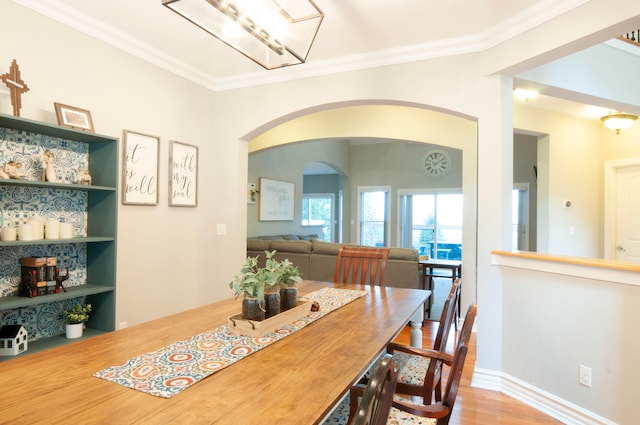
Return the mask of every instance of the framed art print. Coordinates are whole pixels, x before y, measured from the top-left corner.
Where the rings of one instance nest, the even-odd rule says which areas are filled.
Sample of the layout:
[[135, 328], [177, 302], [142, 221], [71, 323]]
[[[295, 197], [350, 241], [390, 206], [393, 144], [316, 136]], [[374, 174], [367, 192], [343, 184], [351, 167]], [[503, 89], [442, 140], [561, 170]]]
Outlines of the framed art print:
[[260, 182], [259, 193], [259, 221], [292, 221], [294, 217], [295, 184], [293, 183], [269, 179], [261, 177], [259, 181]]
[[90, 111], [56, 102], [54, 104], [58, 125], [78, 129], [85, 130], [93, 132], [94, 130], [93, 124]]
[[169, 205], [174, 206], [193, 207], [197, 206], [198, 170], [198, 147], [175, 141], [170, 141], [170, 147], [169, 170]]
[[157, 137], [131, 131], [125, 130], [124, 135], [123, 162], [122, 199], [122, 204], [141, 205], [157, 205], [158, 201], [158, 176], [159, 154], [159, 138]]

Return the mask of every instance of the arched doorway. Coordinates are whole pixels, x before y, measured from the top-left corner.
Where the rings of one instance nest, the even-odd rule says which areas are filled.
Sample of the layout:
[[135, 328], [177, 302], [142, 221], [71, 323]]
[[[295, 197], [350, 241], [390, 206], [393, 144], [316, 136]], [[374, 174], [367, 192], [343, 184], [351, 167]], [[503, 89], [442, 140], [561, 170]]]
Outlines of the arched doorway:
[[[296, 112], [269, 122], [249, 133], [243, 139], [249, 141], [249, 154], [275, 148], [282, 145], [307, 141], [335, 142], [353, 139], [374, 138], [407, 141], [454, 148], [462, 151], [461, 167], [462, 171], [462, 186], [464, 201], [463, 224], [463, 273], [465, 277], [464, 306], [476, 301], [476, 248], [477, 174], [477, 121], [473, 118], [425, 105], [407, 102], [383, 101], [353, 101], [321, 105]], [[344, 201], [345, 205], [352, 205], [350, 191], [345, 186]], [[251, 220], [257, 221], [256, 215], [248, 212], [248, 226], [252, 226]], [[296, 190], [296, 198], [301, 197], [301, 183]]]

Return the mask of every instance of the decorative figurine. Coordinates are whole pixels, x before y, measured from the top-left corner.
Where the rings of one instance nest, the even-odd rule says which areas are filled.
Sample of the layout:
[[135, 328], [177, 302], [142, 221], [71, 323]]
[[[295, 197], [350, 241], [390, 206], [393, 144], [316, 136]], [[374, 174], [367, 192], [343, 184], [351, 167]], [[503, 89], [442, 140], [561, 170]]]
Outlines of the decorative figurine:
[[63, 282], [69, 279], [69, 270], [67, 266], [66, 271], [66, 275], [64, 276], [60, 275], [60, 268], [56, 266], [55, 281], [56, 281], [55, 292], [59, 293], [61, 288], [63, 292], [66, 292], [66, 288], [63, 286]]
[[78, 177], [77, 182], [78, 184], [91, 185], [92, 179], [89, 170], [85, 170], [84, 171], [82, 167], [78, 167]]
[[18, 162], [14, 161], [8, 161], [0, 171], [0, 178], [11, 179], [23, 179], [18, 170], [22, 168], [22, 164]]
[[40, 158], [41, 168], [42, 169], [41, 174], [41, 181], [56, 182], [57, 180], [54, 164], [54, 156], [52, 152], [48, 149], [44, 151], [44, 152]]

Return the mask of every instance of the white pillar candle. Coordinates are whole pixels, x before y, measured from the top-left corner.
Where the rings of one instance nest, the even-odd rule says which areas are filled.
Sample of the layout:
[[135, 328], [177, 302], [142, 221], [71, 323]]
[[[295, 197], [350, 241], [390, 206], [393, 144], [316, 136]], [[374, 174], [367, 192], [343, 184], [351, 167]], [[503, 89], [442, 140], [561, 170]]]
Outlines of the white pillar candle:
[[29, 241], [33, 240], [33, 226], [30, 224], [26, 223], [24, 224], [20, 224], [18, 230], [18, 237], [20, 241]]
[[4, 227], [0, 232], [0, 239], [3, 241], [15, 241], [17, 238], [17, 229], [14, 227]]
[[28, 223], [32, 225], [33, 229], [33, 239], [35, 240], [39, 240], [44, 239], [44, 219], [43, 219], [39, 217], [34, 217], [30, 219], [29, 219]]
[[60, 223], [60, 233], [59, 235], [60, 239], [70, 239], [74, 237], [74, 232], [73, 227], [71, 223], [65, 223], [67, 222], [63, 223]]
[[45, 231], [45, 235], [46, 239], [58, 239], [60, 235], [59, 232], [59, 224], [60, 224], [57, 220], [53, 219], [50, 219], [46, 221]]

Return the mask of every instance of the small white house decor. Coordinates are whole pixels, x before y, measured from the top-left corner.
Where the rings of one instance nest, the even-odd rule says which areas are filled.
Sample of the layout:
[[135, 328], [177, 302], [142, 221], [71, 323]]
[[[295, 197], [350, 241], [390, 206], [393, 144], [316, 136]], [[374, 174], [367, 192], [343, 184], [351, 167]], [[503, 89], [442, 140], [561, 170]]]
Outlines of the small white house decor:
[[0, 356], [15, 356], [26, 351], [28, 347], [28, 334], [25, 328], [21, 325], [5, 325], [0, 328]]

